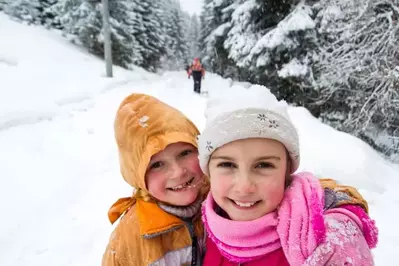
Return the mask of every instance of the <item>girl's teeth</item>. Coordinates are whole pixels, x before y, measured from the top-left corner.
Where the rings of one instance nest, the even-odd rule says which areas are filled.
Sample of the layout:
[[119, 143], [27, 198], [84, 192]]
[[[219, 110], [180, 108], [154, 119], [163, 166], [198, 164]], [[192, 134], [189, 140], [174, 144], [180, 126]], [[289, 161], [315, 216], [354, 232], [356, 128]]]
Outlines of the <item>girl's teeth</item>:
[[175, 190], [178, 190], [183, 188], [183, 185], [180, 185], [171, 189]]
[[179, 190], [180, 190], [187, 187], [189, 184], [190, 186], [190, 184], [194, 178], [189, 181], [183, 184], [172, 188], [172, 190], [176, 190], [174, 191]]
[[253, 206], [256, 202], [249, 202], [243, 203], [245, 202], [234, 201], [238, 206], [243, 207], [249, 207]]

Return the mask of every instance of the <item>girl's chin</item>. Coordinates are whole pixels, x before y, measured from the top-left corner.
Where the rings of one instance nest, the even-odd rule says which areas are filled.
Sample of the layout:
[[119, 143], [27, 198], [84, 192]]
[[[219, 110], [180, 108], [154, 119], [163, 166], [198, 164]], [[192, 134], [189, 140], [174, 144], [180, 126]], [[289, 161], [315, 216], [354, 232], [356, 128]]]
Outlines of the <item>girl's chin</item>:
[[186, 189], [184, 190], [186, 191], [173, 192], [173, 194], [177, 194], [170, 198], [171, 199], [165, 202], [170, 202], [170, 204], [178, 206], [186, 206], [191, 204], [195, 202], [198, 197], [199, 191], [200, 190], [191, 188], [190, 190]]

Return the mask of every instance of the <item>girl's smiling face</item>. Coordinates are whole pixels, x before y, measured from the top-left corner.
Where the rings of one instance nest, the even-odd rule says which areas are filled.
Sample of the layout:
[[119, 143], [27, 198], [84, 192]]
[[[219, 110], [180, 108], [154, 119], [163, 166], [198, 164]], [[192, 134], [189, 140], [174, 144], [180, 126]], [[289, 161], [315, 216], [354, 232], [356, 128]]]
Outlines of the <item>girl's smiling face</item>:
[[146, 172], [146, 182], [147, 188], [152, 196], [159, 200], [172, 205], [183, 206], [189, 205], [197, 199], [201, 186], [195, 186], [195, 184], [199, 184], [203, 179], [204, 177], [199, 165], [197, 149], [191, 144], [179, 142], [168, 145], [164, 150], [152, 156]]
[[227, 144], [217, 149], [211, 156], [209, 163], [209, 172], [211, 184], [211, 192], [215, 201], [228, 215], [230, 219], [240, 221], [248, 221], [257, 219], [275, 210], [283, 199], [285, 187], [285, 181], [287, 170], [287, 156], [285, 147], [279, 142], [271, 139], [259, 138], [239, 140]]

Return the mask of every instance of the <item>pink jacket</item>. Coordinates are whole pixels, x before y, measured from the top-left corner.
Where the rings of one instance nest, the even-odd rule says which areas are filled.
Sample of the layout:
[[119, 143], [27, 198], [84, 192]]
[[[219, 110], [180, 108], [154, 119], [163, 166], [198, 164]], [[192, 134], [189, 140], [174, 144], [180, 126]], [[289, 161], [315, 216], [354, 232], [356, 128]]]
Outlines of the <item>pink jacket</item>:
[[284, 198], [278, 210], [253, 221], [232, 221], [219, 216], [215, 210], [217, 207], [210, 193], [203, 206], [203, 220], [206, 227], [208, 236], [207, 243], [207, 251], [205, 256], [204, 265], [243, 265], [247, 266], [268, 265], [284, 266], [289, 265], [293, 266], [334, 265], [374, 265], [370, 249], [376, 246], [378, 232], [374, 223], [360, 207], [350, 205], [328, 210], [323, 210], [324, 204], [324, 192], [317, 179], [308, 173], [302, 173], [294, 176], [292, 185], [287, 190]]
[[265, 255], [265, 256], [258, 259], [255, 259], [245, 263], [231, 262], [226, 258], [222, 256], [215, 243], [209, 238], [208, 238], [206, 242], [206, 247], [207, 249], [203, 266], [213, 265], [214, 266], [236, 266], [240, 265], [247, 266], [266, 266], [264, 265], [273, 266], [290, 266], [286, 258], [282, 249], [281, 248], [277, 250]]

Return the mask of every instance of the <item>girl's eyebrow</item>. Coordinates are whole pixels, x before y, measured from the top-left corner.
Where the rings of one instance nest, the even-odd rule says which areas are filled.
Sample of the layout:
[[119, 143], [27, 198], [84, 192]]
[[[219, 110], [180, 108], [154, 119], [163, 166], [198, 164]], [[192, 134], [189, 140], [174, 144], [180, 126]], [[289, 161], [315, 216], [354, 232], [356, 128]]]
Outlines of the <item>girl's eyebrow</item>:
[[228, 160], [233, 161], [234, 159], [234, 158], [226, 156], [214, 156], [212, 155], [210, 159], [211, 160], [217, 159], [222, 160]]
[[[255, 159], [259, 161], [262, 160], [276, 160], [280, 161], [281, 159], [281, 158], [277, 156], [273, 156], [272, 155], [268, 156], [263, 156], [255, 158]], [[211, 160], [216, 159], [223, 160], [227, 160], [234, 161], [234, 158], [227, 156], [211, 156]]]
[[281, 160], [281, 158], [277, 156], [273, 156], [271, 155], [269, 156], [262, 156], [255, 159], [258, 160], [271, 160], [269, 159], [275, 160], [279, 160], [277, 161]]

